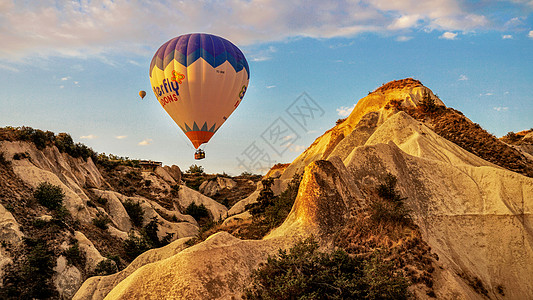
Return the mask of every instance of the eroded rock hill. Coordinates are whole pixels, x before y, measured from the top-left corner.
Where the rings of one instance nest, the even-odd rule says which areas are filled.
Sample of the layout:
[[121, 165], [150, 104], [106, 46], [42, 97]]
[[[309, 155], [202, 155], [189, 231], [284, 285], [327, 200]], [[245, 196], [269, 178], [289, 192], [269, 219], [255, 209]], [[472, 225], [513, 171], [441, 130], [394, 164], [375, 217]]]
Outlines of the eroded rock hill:
[[[76, 299], [100, 299], [106, 294], [105, 299], [178, 299], [191, 298], [230, 299], [239, 298], [249, 283], [252, 270], [279, 248], [288, 248], [300, 238], [315, 235], [324, 249], [334, 249], [337, 233], [347, 228], [349, 222], [364, 212], [375, 193], [376, 186], [392, 173], [398, 180], [398, 187], [424, 240], [431, 248], [433, 255], [432, 294], [426, 293], [418, 286], [411, 287], [415, 296], [422, 299], [434, 297], [441, 299], [533, 299], [533, 283], [530, 279], [533, 275], [533, 179], [475, 155], [434, 131], [432, 123], [403, 112], [411, 109], [428, 112], [435, 109], [447, 109], [442, 101], [418, 81], [408, 79], [387, 84], [360, 100], [349, 117], [320, 137], [284, 170], [276, 182], [280, 188], [296, 173], [303, 173], [297, 197], [290, 213], [283, 224], [261, 240], [241, 240], [221, 231], [203, 242], [172, 255], [161, 255], [162, 260], [146, 264], [117, 284], [116, 275], [89, 279], [76, 294]], [[237, 203], [229, 212], [241, 213], [245, 208], [243, 203]], [[250, 204], [257, 200], [258, 192], [243, 200]], [[175, 250], [183, 241], [179, 240], [172, 244]], [[524, 165], [532, 164], [525, 156]]]

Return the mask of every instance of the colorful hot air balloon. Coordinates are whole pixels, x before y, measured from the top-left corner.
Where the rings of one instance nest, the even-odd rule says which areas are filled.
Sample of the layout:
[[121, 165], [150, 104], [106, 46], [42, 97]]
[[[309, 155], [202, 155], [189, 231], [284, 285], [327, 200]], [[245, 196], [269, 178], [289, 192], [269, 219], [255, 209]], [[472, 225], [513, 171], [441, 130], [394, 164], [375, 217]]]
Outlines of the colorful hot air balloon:
[[146, 95], [146, 92], [142, 90], [139, 92], [139, 96], [141, 97], [142, 100]]
[[162, 45], [155, 54], [150, 65], [150, 79], [153, 90], [159, 102], [165, 110], [188, 137], [196, 149], [203, 143], [207, 143], [242, 101], [249, 82], [249, 67], [243, 54], [236, 46], [226, 39], [210, 34], [197, 33], [183, 35], [172, 39]]

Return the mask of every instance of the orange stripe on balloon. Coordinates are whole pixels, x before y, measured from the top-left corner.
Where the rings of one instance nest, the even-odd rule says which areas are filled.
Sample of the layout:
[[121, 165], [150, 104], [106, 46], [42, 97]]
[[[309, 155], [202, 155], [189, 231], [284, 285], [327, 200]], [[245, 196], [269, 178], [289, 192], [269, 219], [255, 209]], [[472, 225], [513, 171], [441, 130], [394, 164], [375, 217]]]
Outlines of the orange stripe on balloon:
[[191, 141], [196, 149], [203, 143], [207, 143], [214, 134], [214, 132], [204, 131], [189, 131], [185, 133], [187, 136]]

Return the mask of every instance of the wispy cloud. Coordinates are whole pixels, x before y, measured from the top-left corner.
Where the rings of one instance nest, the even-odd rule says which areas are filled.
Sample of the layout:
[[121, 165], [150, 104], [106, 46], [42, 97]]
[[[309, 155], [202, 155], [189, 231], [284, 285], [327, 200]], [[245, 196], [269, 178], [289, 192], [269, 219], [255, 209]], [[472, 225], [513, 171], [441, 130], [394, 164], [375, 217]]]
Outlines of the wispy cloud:
[[349, 107], [341, 106], [341, 107], [336, 109], [337, 112], [339, 116], [345, 117], [349, 115], [353, 110], [354, 109], [356, 104], [352, 105], [354, 106]]
[[469, 79], [466, 75], [462, 74], [460, 75], [458, 80], [461, 81], [467, 81]]
[[97, 137], [96, 135], [91, 134], [84, 136], [80, 136], [80, 139], [90, 139], [88, 140], [96, 139]]
[[531, 31], [529, 31], [528, 36], [529, 38], [533, 38], [533, 30]]
[[305, 146], [301, 145], [295, 145], [293, 144], [289, 149], [289, 151], [298, 153], [303, 151], [307, 148]]
[[403, 42], [405, 42], [410, 40], [414, 37], [408, 36], [398, 36], [396, 39], [396, 41]]
[[128, 137], [125, 135], [118, 135], [120, 136], [115, 136], [115, 138], [121, 140], [119, 139], [124, 139]]
[[139, 146], [145, 146], [151, 144], [152, 140], [153, 139], [146, 139], [138, 143]]
[[[85, 58], [91, 56], [106, 59], [108, 53], [124, 53], [124, 48], [131, 54], [149, 55], [165, 40], [175, 36], [177, 32], [209, 32], [222, 35], [239, 45], [252, 45], [303, 37], [319, 38], [350, 37], [363, 33], [372, 32], [378, 33], [389, 32], [403, 36], [411, 30], [450, 32], [460, 32], [483, 28], [490, 28], [495, 24], [473, 5], [461, 5], [462, 1], [452, 0], [426, 1], [410, 0], [401, 1], [379, 0], [347, 1], [329, 1], [311, 0], [306, 2], [304, 7], [297, 1], [275, 0], [166, 1], [122, 0], [65, 1], [41, 0], [28, 5], [23, 1], [8, 1], [0, 6], [0, 15], [2, 15], [0, 59], [15, 61], [37, 54], [41, 57], [60, 56]], [[268, 55], [255, 55], [250, 58], [254, 61], [264, 61], [273, 57]], [[508, 4], [517, 7], [529, 7], [528, 3], [516, 0]], [[174, 20], [171, 22], [161, 22], [157, 20]], [[398, 37], [399, 41], [405, 41], [405, 37]], [[135, 59], [125, 61], [135, 64]]]
[[507, 111], [508, 109], [508, 107], [493, 107], [493, 109], [499, 112], [502, 111]]
[[457, 33], [449, 32], [444, 32], [440, 37], [440, 38], [445, 39], [451, 40], [455, 40], [458, 34]]
[[489, 92], [485, 93], [480, 94], [480, 96], [493, 96], [493, 93]]
[[72, 78], [69, 76], [65, 76], [67, 77], [63, 77], [62, 76], [61, 81], [66, 81]]
[[511, 39], [514, 37], [511, 35], [502, 35], [502, 39]]
[[276, 85], [270, 85], [265, 87], [268, 89], [271, 89], [276, 87]]

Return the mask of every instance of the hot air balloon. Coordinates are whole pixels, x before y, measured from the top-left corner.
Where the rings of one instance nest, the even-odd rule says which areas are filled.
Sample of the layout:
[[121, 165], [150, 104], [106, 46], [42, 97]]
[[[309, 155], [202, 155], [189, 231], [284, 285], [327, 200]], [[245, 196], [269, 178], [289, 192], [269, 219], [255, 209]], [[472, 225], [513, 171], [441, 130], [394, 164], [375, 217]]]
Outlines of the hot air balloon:
[[146, 96], [146, 92], [143, 90], [142, 89], [139, 93], [139, 95], [141, 98], [142, 99]]
[[[208, 142], [241, 102], [248, 86], [250, 72], [248, 64], [242, 52], [232, 43], [224, 38], [209, 34], [197, 33], [178, 36], [165, 43], [158, 49], [153, 58], [150, 67], [150, 77], [151, 85], [159, 103], [186, 135], [197, 150], [201, 145]], [[205, 153], [198, 149], [194, 158], [199, 159], [205, 157]]]

